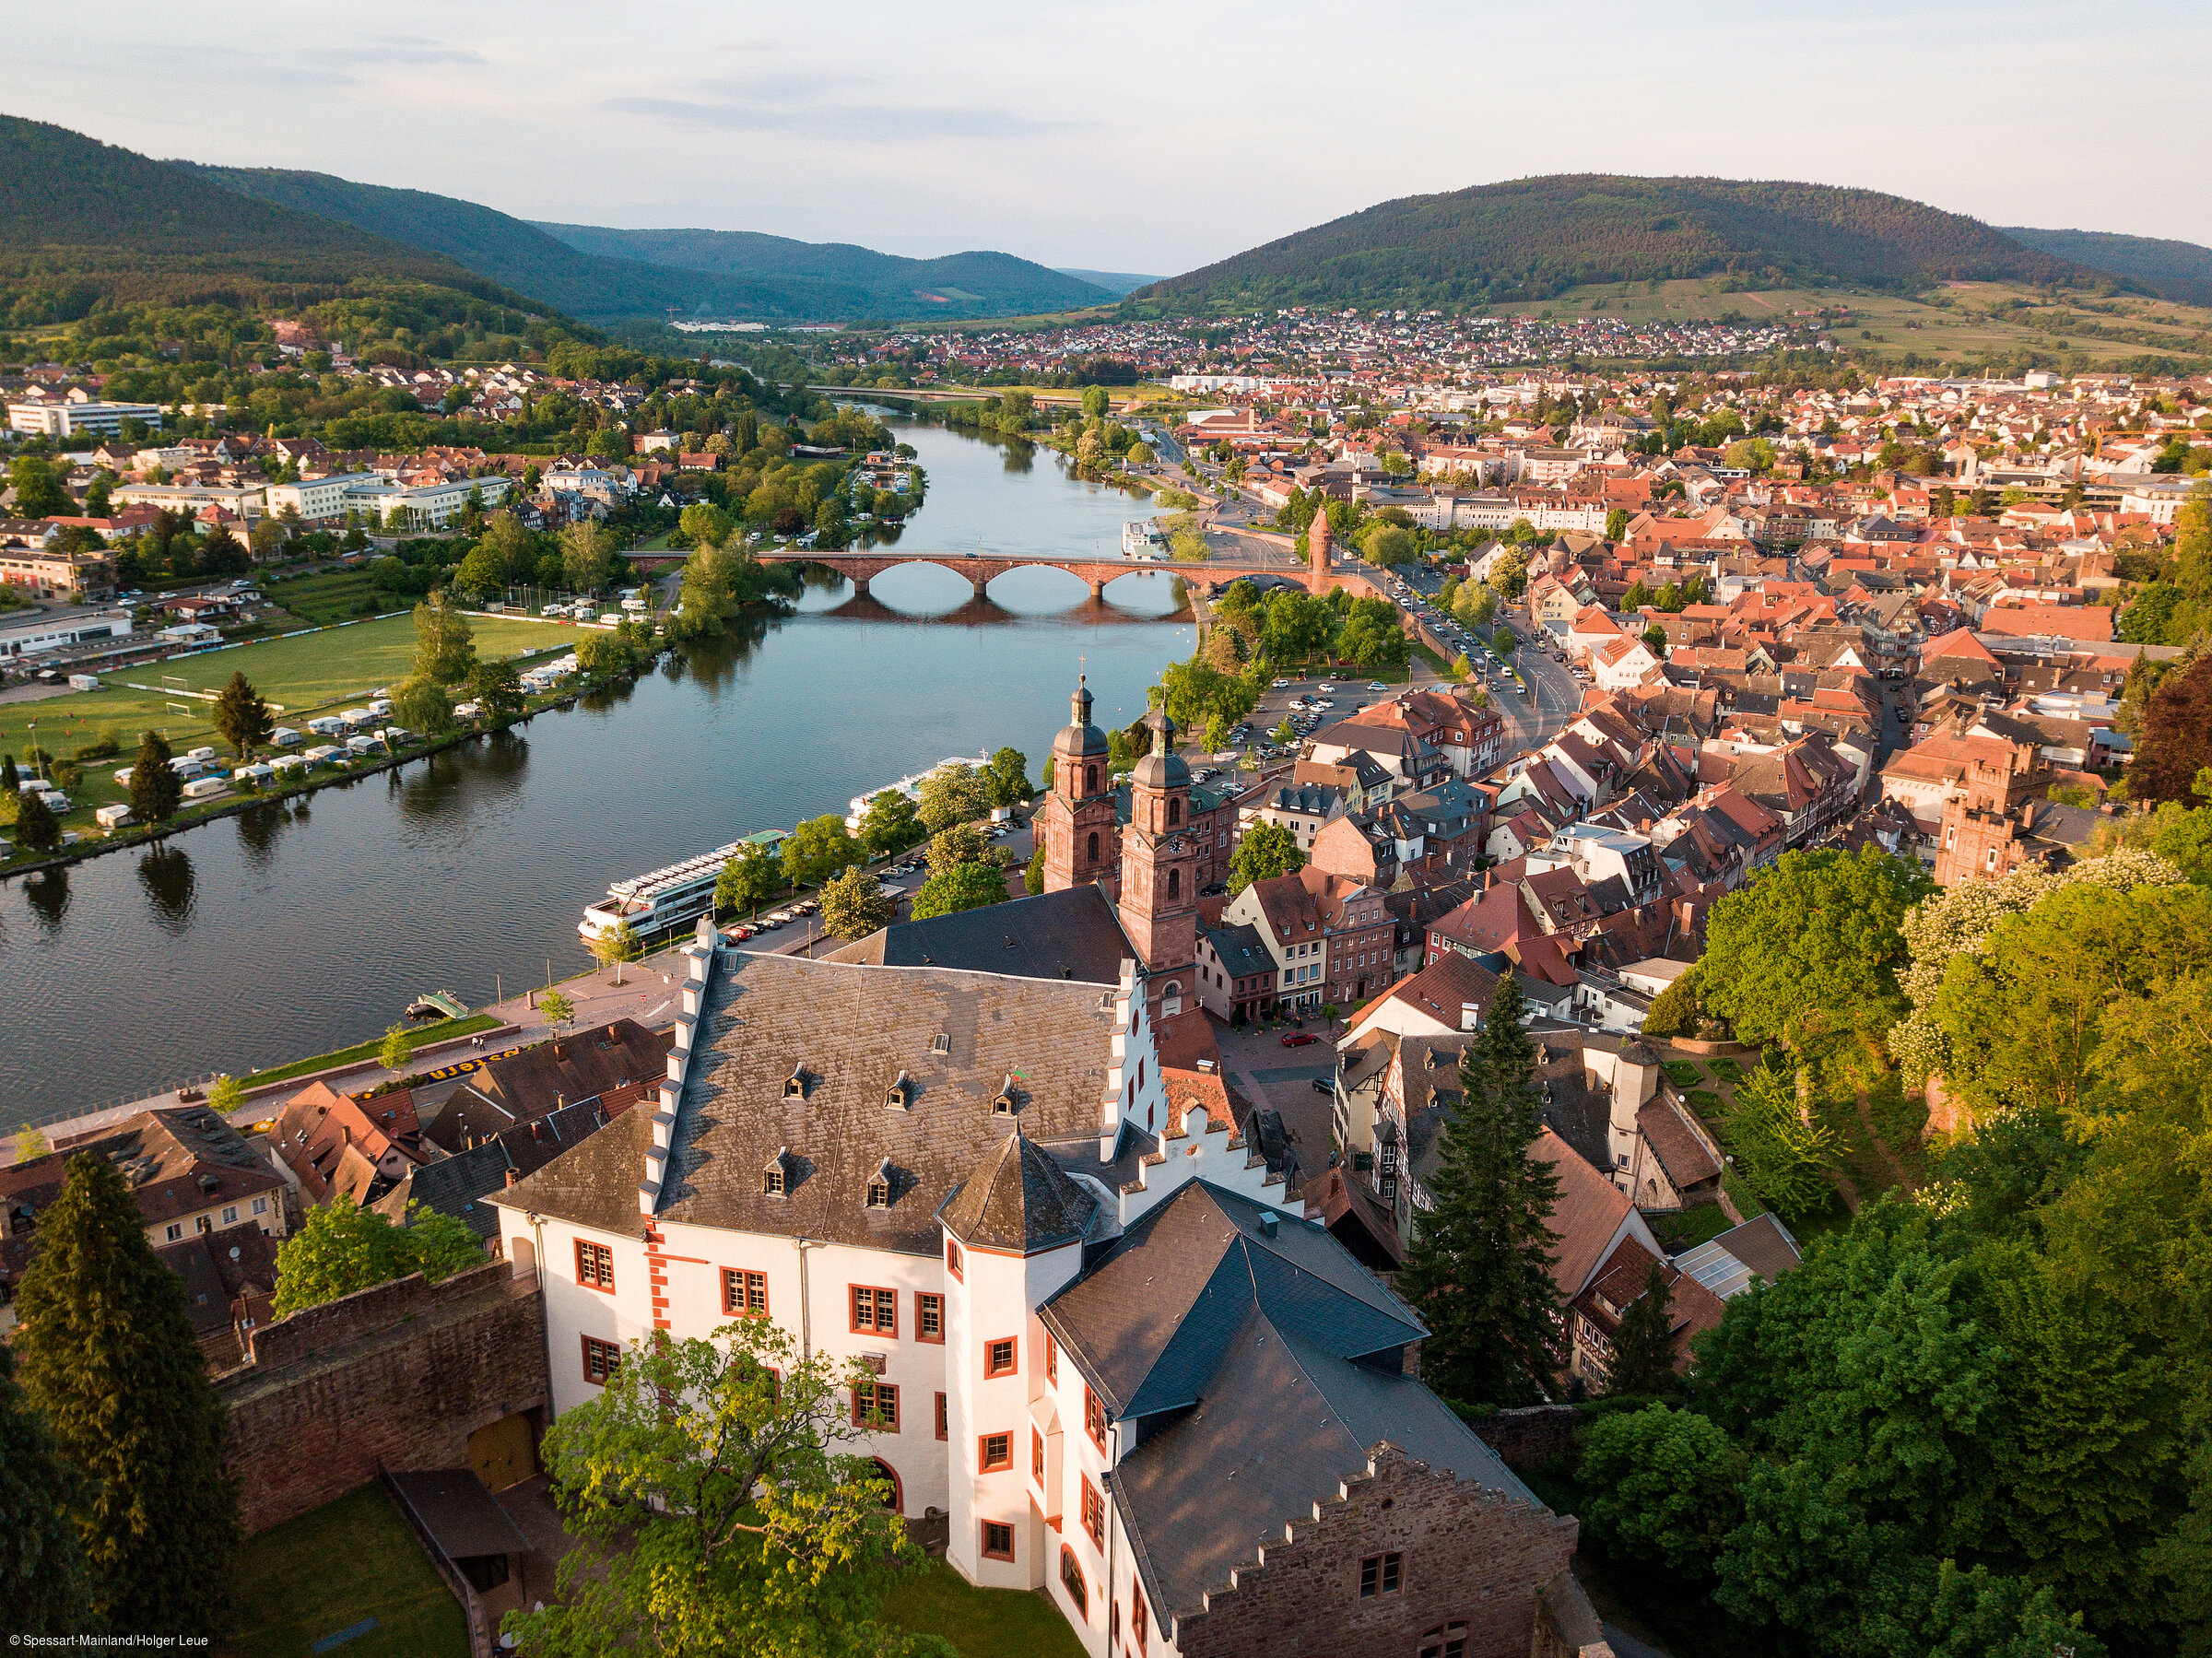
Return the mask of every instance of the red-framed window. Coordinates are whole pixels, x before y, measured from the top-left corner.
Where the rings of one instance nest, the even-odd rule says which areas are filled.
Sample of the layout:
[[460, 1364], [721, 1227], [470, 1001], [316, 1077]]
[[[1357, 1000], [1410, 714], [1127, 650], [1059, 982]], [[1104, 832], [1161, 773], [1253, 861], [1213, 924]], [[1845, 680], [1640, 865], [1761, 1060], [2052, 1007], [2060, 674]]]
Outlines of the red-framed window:
[[1018, 1373], [1018, 1337], [994, 1338], [985, 1345], [985, 1374], [987, 1379], [1014, 1375]]
[[1060, 1581], [1065, 1591], [1088, 1618], [1088, 1589], [1081, 1569], [1070, 1546], [1063, 1545], [1060, 1558]]
[[576, 1264], [576, 1280], [580, 1285], [611, 1292], [615, 1287], [612, 1250], [608, 1245], [578, 1240], [575, 1244]]
[[915, 1310], [914, 1338], [917, 1342], [941, 1344], [945, 1341], [944, 1325], [944, 1298], [939, 1294], [929, 1292], [915, 1292]]
[[1015, 1559], [1014, 1530], [1012, 1524], [986, 1520], [981, 1523], [982, 1552], [983, 1558], [1011, 1562]]
[[1045, 1480], [1046, 1471], [1045, 1448], [1041, 1430], [1032, 1427], [1032, 1471], [1034, 1479], [1041, 1486]]
[[852, 1391], [853, 1425], [882, 1432], [896, 1433], [900, 1431], [900, 1391], [897, 1385], [879, 1381], [853, 1384]]
[[1105, 1518], [1102, 1496], [1087, 1475], [1082, 1476], [1081, 1516], [1083, 1529], [1097, 1547], [1103, 1551]]
[[898, 1333], [898, 1295], [893, 1289], [864, 1286], [851, 1286], [850, 1290], [851, 1332], [872, 1334], [895, 1339]]
[[1104, 1405], [1087, 1382], [1085, 1388], [1085, 1414], [1086, 1432], [1100, 1452], [1107, 1450], [1107, 1418]]
[[725, 1315], [767, 1317], [769, 1310], [766, 1274], [742, 1269], [724, 1269], [722, 1276]]
[[1056, 1386], [1058, 1377], [1057, 1347], [1055, 1339], [1048, 1331], [1044, 1337], [1044, 1365], [1046, 1380]]
[[1131, 1587], [1131, 1632], [1138, 1658], [1145, 1658], [1149, 1618], [1148, 1603], [1139, 1582], [1133, 1577]]
[[935, 1394], [935, 1438], [941, 1441], [948, 1440], [948, 1397], [946, 1393], [940, 1392]]
[[587, 1382], [595, 1385], [605, 1385], [619, 1368], [621, 1349], [618, 1344], [585, 1335], [582, 1339], [583, 1375]]
[[1003, 1431], [979, 1436], [979, 1473], [986, 1474], [1012, 1468], [1012, 1434]]
[[961, 1248], [957, 1241], [947, 1238], [946, 1248], [946, 1265], [947, 1273], [956, 1280], [962, 1280], [963, 1258]]

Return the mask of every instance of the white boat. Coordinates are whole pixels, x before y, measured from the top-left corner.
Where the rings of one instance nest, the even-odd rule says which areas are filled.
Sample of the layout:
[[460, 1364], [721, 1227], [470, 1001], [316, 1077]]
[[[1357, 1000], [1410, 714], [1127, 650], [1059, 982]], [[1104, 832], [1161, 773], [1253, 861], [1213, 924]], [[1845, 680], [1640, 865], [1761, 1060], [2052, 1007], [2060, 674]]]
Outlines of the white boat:
[[848, 832], [857, 833], [865, 816], [869, 803], [876, 795], [888, 791], [896, 791], [911, 800], [918, 800], [921, 784], [936, 772], [956, 765], [966, 765], [979, 771], [985, 770], [989, 764], [988, 756], [948, 757], [925, 770], [852, 797], [845, 821]]
[[678, 926], [712, 910], [716, 884], [723, 866], [746, 844], [740, 841], [636, 877], [610, 884], [606, 898], [586, 908], [578, 933], [588, 944], [625, 922], [641, 938]]
[[1166, 548], [1166, 539], [1156, 520], [1125, 521], [1122, 533], [1122, 553], [1124, 558], [1144, 561], [1157, 561], [1158, 551]]

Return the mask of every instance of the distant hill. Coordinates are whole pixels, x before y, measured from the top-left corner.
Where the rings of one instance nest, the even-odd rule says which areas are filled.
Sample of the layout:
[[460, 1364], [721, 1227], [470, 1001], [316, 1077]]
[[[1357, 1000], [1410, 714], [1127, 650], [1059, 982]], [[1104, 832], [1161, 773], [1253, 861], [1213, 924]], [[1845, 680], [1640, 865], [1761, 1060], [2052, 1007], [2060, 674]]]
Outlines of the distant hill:
[[2157, 289], [2163, 297], [2195, 305], [2212, 305], [2212, 249], [2186, 241], [2074, 229], [2005, 227], [2002, 233], [2026, 245], [2055, 256], [2136, 279]]
[[359, 183], [319, 172], [215, 167], [180, 161], [176, 166], [247, 197], [317, 215], [443, 255], [489, 277], [538, 295], [573, 315], [594, 321], [642, 315], [712, 313], [773, 318], [850, 317], [873, 314], [880, 301], [864, 287], [830, 283], [791, 284], [724, 277], [583, 253], [529, 223], [477, 204], [425, 192]]
[[1148, 309], [1228, 312], [1281, 304], [1441, 306], [1547, 297], [1582, 283], [1734, 276], [1762, 288], [1830, 278], [1872, 287], [1913, 288], [1949, 278], [2064, 283], [2093, 276], [2077, 264], [2017, 241], [1977, 220], [1877, 192], [1794, 182], [1557, 174], [1391, 201], [1139, 289], [1132, 297]]
[[874, 315], [893, 317], [1019, 314], [1104, 304], [1115, 297], [1104, 288], [1031, 262], [996, 252], [969, 252], [925, 260], [901, 257], [847, 243], [813, 243], [760, 233], [689, 229], [630, 229], [541, 222], [538, 228], [585, 253], [733, 276], [832, 283], [864, 288], [876, 297]]
[[543, 312], [547, 306], [432, 253], [313, 215], [247, 199], [166, 164], [53, 124], [0, 115], [0, 300], [25, 300], [55, 315], [78, 315], [93, 298], [169, 303], [312, 303], [377, 282], [414, 283], [469, 295], [520, 310]]
[[1116, 296], [1124, 295], [1136, 288], [1159, 280], [1159, 276], [1124, 273], [1097, 271], [1066, 267], [1056, 267], [1060, 274], [1089, 284]]

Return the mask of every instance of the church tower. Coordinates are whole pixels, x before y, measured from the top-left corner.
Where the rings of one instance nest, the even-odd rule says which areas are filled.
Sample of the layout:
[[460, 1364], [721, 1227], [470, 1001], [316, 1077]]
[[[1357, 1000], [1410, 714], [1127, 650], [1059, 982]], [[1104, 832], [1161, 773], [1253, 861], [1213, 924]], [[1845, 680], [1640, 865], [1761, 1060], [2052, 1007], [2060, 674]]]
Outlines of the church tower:
[[1038, 814], [1045, 851], [1044, 891], [1058, 891], [1112, 877], [1115, 865], [1115, 813], [1107, 736], [1091, 723], [1092, 698], [1082, 677], [1071, 699], [1071, 723], [1057, 735], [1053, 745], [1053, 774], [1051, 791]]
[[1197, 846], [1189, 823], [1191, 778], [1185, 762], [1174, 752], [1174, 723], [1164, 711], [1155, 710], [1143, 722], [1153, 732], [1152, 750], [1138, 761], [1132, 774], [1132, 819], [1123, 833], [1119, 914], [1122, 925], [1144, 966], [1159, 1013], [1180, 1012], [1182, 997], [1195, 998], [1195, 951], [1197, 930]]

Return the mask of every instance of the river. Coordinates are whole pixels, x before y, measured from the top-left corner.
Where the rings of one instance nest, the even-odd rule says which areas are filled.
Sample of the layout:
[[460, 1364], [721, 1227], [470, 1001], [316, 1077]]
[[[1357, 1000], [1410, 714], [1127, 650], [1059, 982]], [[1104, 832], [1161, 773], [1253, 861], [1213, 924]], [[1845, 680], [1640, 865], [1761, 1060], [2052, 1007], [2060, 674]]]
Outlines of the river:
[[[1079, 670], [1088, 669], [1101, 726], [1135, 719], [1165, 662], [1190, 653], [1193, 632], [1164, 572], [1124, 577], [1099, 604], [1077, 577], [1053, 570], [1011, 570], [978, 603], [965, 578], [917, 564], [876, 578], [865, 601], [841, 582], [808, 590], [797, 614], [667, 659], [633, 686], [398, 769], [175, 835], [161, 851], [120, 852], [0, 889], [0, 1127], [146, 1095], [182, 1078], [267, 1066], [374, 1037], [420, 992], [452, 990], [472, 1005], [589, 965], [574, 929], [583, 905], [623, 878], [758, 830], [845, 808], [851, 796], [947, 757], [1016, 746], [1040, 769]], [[927, 500], [898, 540], [900, 549], [1117, 555], [1121, 523], [1145, 510], [1121, 492], [1071, 478], [1054, 453], [899, 422], [929, 475]]]

